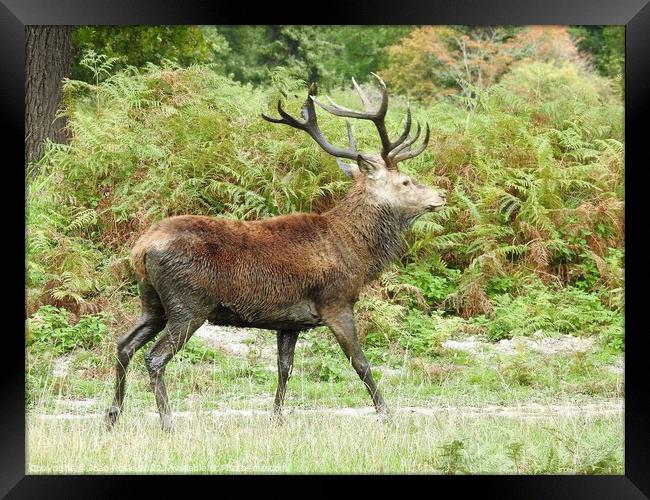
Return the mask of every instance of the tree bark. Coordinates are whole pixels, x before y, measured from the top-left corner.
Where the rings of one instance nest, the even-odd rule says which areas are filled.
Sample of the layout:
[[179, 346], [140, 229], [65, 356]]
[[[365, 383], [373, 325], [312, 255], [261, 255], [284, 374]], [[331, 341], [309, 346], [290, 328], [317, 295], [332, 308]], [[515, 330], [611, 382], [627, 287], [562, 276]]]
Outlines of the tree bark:
[[63, 106], [62, 80], [69, 76], [72, 56], [72, 26], [26, 26], [26, 72], [25, 123], [25, 163], [33, 176], [36, 172], [36, 168], [33, 164], [41, 158], [45, 139], [60, 143], [67, 143], [68, 135], [65, 117], [56, 117], [57, 113]]

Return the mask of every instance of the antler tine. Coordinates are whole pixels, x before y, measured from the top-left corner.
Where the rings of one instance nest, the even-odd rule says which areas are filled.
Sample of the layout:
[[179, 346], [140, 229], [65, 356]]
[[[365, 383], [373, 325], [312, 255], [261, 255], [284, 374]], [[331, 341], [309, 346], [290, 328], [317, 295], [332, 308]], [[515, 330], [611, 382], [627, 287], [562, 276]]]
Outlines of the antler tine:
[[262, 117], [267, 121], [274, 123], [280, 123], [289, 125], [300, 128], [297, 126], [298, 122], [290, 116], [285, 113], [281, 106], [281, 101], [278, 101], [277, 108], [280, 115], [284, 117], [280, 118], [275, 118], [262, 113]]
[[426, 123], [425, 136], [422, 143], [416, 150], [412, 151], [410, 149], [403, 152], [395, 156], [394, 161], [397, 162], [405, 160], [417, 156], [423, 152], [426, 148], [428, 144], [430, 136], [430, 131], [428, 123]]
[[383, 120], [387, 112], [388, 106], [388, 97], [387, 88], [385, 82], [376, 74], [371, 72], [371, 74], [377, 79], [380, 86], [382, 95], [382, 99], [379, 110], [377, 112], [377, 116]]
[[[316, 87], [313, 83], [309, 89], [308, 96], [301, 109], [301, 114], [303, 121], [298, 120], [287, 113], [283, 108], [280, 100], [278, 101], [277, 110], [282, 118], [273, 118], [262, 113], [262, 117], [269, 122], [284, 124], [307, 132], [321, 147], [325, 151], [333, 156], [356, 160], [359, 154], [356, 150], [356, 145], [352, 139], [350, 144], [351, 148], [346, 150], [335, 147], [328, 142], [318, 127], [315, 109], [312, 101], [313, 95], [316, 91]], [[351, 130], [348, 128], [349, 137], [351, 137]]]
[[[346, 163], [338, 158], [335, 159], [339, 167], [348, 177], [353, 178], [356, 176], [355, 171], [358, 172], [358, 168], [354, 165]], [[350, 123], [346, 121], [347, 132], [348, 136], [349, 145], [352, 150], [357, 150], [356, 142], [353, 136], [351, 127]]]
[[394, 158], [402, 151], [410, 147], [414, 143], [416, 142], [420, 135], [421, 131], [421, 127], [419, 123], [417, 123], [417, 127], [415, 135], [412, 137], [409, 136], [406, 140], [402, 142], [402, 144], [393, 149], [389, 154], [389, 158]]
[[371, 104], [367, 96], [362, 90], [353, 77], [352, 79], [353, 85], [359, 96], [363, 104], [366, 111], [369, 112], [371, 111]]
[[371, 119], [368, 113], [360, 112], [347, 108], [336, 103], [328, 96], [326, 97], [330, 103], [329, 105], [323, 103], [317, 99], [315, 97], [311, 96], [312, 101], [319, 105], [319, 106], [332, 114], [342, 117], [352, 118], [367, 119]]
[[410, 105], [407, 109], [407, 115], [404, 130], [398, 139], [391, 143], [390, 146], [391, 151], [405, 141], [409, 135], [411, 127], [411, 116]]
[[348, 137], [349, 144], [351, 149], [356, 151], [357, 147], [356, 142], [353, 136], [351, 127], [350, 123], [346, 121], [346, 125], [347, 129]]
[[304, 124], [300, 122], [296, 119], [290, 115], [282, 108], [281, 101], [278, 101], [277, 110], [280, 115], [287, 123], [288, 124], [294, 127], [300, 128], [302, 125], [306, 125], [306, 121]]
[[380, 137], [382, 144], [382, 151], [381, 153], [382, 157], [387, 158], [391, 148], [391, 144], [385, 123], [385, 118], [388, 107], [388, 95], [385, 82], [375, 73], [371, 73], [378, 81], [381, 88], [382, 100], [379, 108], [376, 114], [376, 117], [373, 121]]

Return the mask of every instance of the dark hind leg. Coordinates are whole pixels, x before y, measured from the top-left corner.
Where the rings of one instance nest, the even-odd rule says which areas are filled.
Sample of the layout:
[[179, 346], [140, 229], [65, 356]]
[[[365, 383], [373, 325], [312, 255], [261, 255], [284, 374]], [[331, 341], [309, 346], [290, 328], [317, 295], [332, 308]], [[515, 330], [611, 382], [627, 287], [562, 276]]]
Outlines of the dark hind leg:
[[175, 308], [176, 313], [170, 315], [166, 326], [163, 332], [152, 348], [144, 355], [150, 377], [151, 387], [154, 394], [161, 419], [162, 430], [171, 430], [172, 416], [164, 380], [164, 373], [166, 364], [183, 346], [191, 336], [205, 321], [207, 315], [191, 315], [186, 311], [179, 313], [180, 308]]
[[134, 354], [145, 344], [156, 336], [165, 327], [165, 313], [158, 294], [150, 284], [142, 283], [140, 287], [142, 306], [142, 314], [137, 323], [129, 332], [118, 340], [117, 348], [116, 378], [114, 399], [106, 417], [109, 427], [115, 423], [122, 409], [124, 397], [127, 368]]
[[299, 335], [299, 331], [283, 330], [277, 330], [277, 344], [278, 350], [277, 355], [278, 377], [278, 384], [274, 404], [274, 416], [281, 422], [282, 407], [286, 390], [286, 385], [292, 369], [296, 342]]

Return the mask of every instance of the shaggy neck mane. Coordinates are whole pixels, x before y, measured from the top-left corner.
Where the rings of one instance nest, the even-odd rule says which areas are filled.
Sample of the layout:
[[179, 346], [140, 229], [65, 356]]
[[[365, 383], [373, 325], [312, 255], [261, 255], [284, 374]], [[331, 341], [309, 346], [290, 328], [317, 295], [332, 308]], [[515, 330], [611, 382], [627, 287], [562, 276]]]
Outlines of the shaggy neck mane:
[[339, 231], [343, 231], [348, 234], [344, 241], [348, 241], [351, 245], [353, 250], [361, 257], [364, 262], [368, 262], [367, 271], [367, 278], [371, 280], [376, 278], [389, 262], [393, 260], [400, 254], [402, 247], [402, 234], [410, 225], [413, 219], [405, 217], [388, 204], [377, 203], [367, 192], [364, 184], [358, 183], [351, 188], [346, 196], [334, 207], [324, 214], [337, 226]]

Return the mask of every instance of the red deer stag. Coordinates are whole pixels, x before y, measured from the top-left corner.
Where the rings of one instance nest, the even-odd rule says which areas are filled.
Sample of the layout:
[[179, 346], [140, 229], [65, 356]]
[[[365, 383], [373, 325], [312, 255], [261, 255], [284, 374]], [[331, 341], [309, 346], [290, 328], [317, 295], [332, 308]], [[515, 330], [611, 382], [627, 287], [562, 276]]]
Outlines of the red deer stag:
[[[321, 325], [329, 327], [367, 389], [378, 413], [388, 415], [388, 409], [373, 379], [368, 362], [356, 336], [353, 308], [363, 287], [378, 277], [383, 268], [400, 253], [403, 233], [416, 217], [445, 205], [445, 194], [418, 183], [397, 170], [397, 163], [422, 153], [430, 140], [428, 123], [422, 144], [412, 149], [421, 132], [420, 125], [411, 137], [411, 114], [408, 110], [404, 132], [391, 142], [385, 123], [388, 98], [385, 83], [375, 74], [381, 89], [381, 102], [377, 111], [353, 79], [353, 83], [366, 111], [351, 110], [333, 103], [325, 104], [315, 99], [315, 84], [310, 87], [307, 99], [301, 109], [302, 120], [292, 117], [278, 104], [279, 119], [262, 115], [268, 122], [284, 124], [306, 132], [327, 152], [337, 158], [340, 168], [355, 181], [346, 196], [333, 208], [321, 214], [294, 213], [256, 221], [238, 221], [191, 215], [170, 217], [153, 226], [138, 240], [133, 249], [133, 259], [139, 282], [143, 314], [132, 330], [119, 339], [117, 346], [116, 385], [114, 400], [107, 414], [108, 425], [114, 424], [122, 408], [127, 367], [135, 352], [161, 332], [160, 336], [144, 357], [164, 430], [171, 427], [171, 412], [163, 377], [166, 365], [206, 320], [214, 324], [277, 330], [278, 383], [273, 413], [280, 418], [287, 381], [292, 367], [296, 342], [300, 332]], [[346, 150], [331, 145], [319, 130], [314, 103], [336, 116], [368, 120], [375, 124], [382, 146], [380, 154], [359, 153], [347, 122], [349, 146]], [[339, 158], [354, 160], [354, 164], [343, 163]]]

